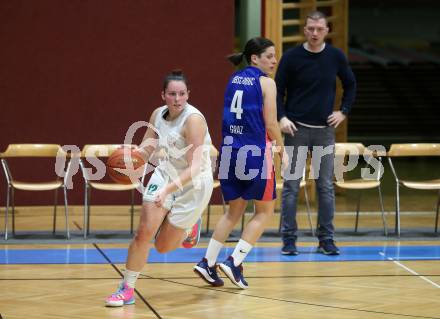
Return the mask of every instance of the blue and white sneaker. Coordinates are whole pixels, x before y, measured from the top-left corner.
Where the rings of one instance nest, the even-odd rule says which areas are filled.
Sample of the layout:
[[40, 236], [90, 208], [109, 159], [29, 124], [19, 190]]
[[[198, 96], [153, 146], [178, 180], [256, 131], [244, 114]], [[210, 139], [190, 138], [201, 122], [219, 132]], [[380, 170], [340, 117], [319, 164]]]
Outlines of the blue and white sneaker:
[[224, 283], [222, 279], [218, 276], [216, 266], [210, 267], [209, 266], [206, 258], [203, 258], [198, 264], [194, 266], [194, 272], [199, 275], [202, 279], [210, 285], [216, 287], [220, 287], [224, 285]]
[[244, 278], [243, 275], [243, 268], [241, 263], [238, 267], [234, 265], [234, 260], [232, 256], [229, 256], [224, 262], [219, 264], [219, 266], [222, 271], [231, 281], [231, 282], [237, 286], [242, 289], [246, 289], [248, 288], [248, 284]]

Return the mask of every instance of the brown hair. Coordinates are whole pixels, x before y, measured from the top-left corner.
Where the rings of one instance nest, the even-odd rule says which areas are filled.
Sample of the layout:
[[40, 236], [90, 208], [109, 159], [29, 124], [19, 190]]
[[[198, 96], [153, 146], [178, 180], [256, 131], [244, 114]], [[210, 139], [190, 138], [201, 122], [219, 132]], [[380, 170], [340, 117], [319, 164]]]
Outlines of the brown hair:
[[255, 55], [260, 56], [260, 54], [264, 52], [268, 47], [274, 46], [274, 44], [271, 40], [264, 38], [260, 37], [256, 37], [249, 40], [246, 44], [243, 52], [232, 54], [227, 56], [227, 59], [235, 65], [239, 65], [242, 61], [243, 57], [245, 57], [248, 64], [251, 65], [251, 56], [255, 54]]
[[174, 69], [166, 76], [163, 82], [163, 91], [165, 91], [168, 86], [169, 82], [174, 81], [180, 81], [184, 82], [188, 90], [189, 88], [188, 81], [186, 77], [181, 69]]
[[327, 26], [327, 17], [323, 12], [319, 11], [313, 11], [309, 13], [308, 13], [306, 17], [306, 22], [307, 24], [307, 19], [317, 20], [322, 19], [324, 19]]

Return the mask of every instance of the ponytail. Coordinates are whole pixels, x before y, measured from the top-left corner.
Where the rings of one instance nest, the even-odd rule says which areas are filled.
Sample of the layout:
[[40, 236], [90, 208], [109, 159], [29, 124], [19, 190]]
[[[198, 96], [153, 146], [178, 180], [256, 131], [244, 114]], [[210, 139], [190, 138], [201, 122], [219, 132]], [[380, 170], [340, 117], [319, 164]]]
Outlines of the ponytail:
[[237, 66], [242, 62], [244, 55], [244, 54], [242, 51], [241, 53], [237, 53], [231, 54], [227, 56], [227, 59], [236, 66]]
[[251, 65], [251, 56], [254, 55], [260, 56], [268, 47], [274, 46], [274, 44], [270, 39], [260, 37], [256, 37], [249, 40], [246, 44], [243, 52], [239, 53], [235, 53], [227, 56], [227, 59], [231, 62], [236, 66], [240, 64], [244, 57], [249, 65]]

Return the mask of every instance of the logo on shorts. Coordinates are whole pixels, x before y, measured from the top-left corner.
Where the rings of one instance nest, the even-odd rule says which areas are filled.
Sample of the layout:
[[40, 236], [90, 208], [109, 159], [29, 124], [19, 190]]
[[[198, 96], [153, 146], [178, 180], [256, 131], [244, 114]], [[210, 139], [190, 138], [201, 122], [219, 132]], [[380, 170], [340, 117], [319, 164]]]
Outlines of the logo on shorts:
[[151, 184], [149, 186], [148, 185], [147, 194], [151, 195], [158, 189], [158, 185], [156, 184]]

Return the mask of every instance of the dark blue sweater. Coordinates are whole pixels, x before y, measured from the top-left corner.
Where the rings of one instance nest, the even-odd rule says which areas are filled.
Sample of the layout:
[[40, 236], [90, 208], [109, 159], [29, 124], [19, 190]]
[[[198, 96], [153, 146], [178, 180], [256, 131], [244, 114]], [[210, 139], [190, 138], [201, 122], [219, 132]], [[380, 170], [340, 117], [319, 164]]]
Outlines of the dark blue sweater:
[[285, 116], [291, 120], [313, 125], [327, 125], [327, 118], [333, 111], [336, 89], [336, 77], [340, 78], [343, 88], [343, 95], [340, 109], [344, 114], [348, 114], [354, 101], [356, 89], [356, 83], [354, 75], [345, 56], [342, 51], [326, 43], [324, 50], [318, 53], [313, 53], [304, 49], [303, 45], [287, 50], [281, 59], [278, 68], [275, 79], [277, 86], [277, 111], [278, 120]]

